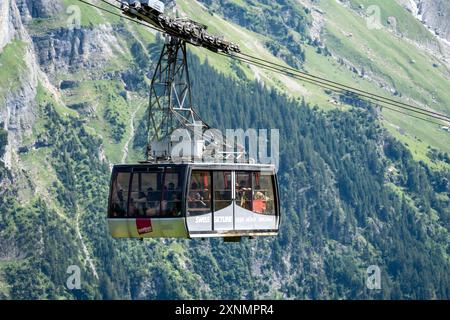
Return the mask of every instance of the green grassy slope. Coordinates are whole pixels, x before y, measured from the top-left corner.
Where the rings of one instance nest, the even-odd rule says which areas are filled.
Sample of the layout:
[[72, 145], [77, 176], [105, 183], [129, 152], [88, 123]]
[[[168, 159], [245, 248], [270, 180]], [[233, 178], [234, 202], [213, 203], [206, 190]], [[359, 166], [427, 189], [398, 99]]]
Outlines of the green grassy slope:
[[25, 72], [26, 68], [24, 64], [25, 45], [22, 41], [16, 40], [7, 45], [0, 54], [0, 66], [1, 70], [0, 77], [0, 98], [4, 96], [7, 92], [12, 91], [18, 87], [20, 83], [20, 77], [23, 72]]
[[[447, 76], [449, 70], [446, 66], [412, 44], [403, 40], [386, 29], [378, 30], [368, 30], [365, 19], [334, 1], [324, 2], [322, 6], [328, 15], [325, 35], [330, 47], [341, 56], [345, 57], [357, 65], [371, 71], [376, 75], [384, 78], [386, 82], [402, 94], [403, 100], [409, 102], [413, 101], [441, 112], [450, 112], [450, 93], [447, 89], [449, 85], [449, 80]], [[430, 145], [438, 148], [446, 152], [450, 152], [450, 135], [440, 130], [438, 126], [419, 121], [385, 110], [386, 121], [402, 128], [409, 137], [417, 137], [414, 144], [421, 145]], [[383, 2], [382, 9], [382, 21], [386, 20], [388, 14], [398, 17], [400, 30], [408, 24], [420, 31], [409, 31], [422, 41], [427, 41], [429, 35], [419, 23], [408, 17], [407, 11], [396, 4]], [[380, 90], [373, 85], [357, 82], [358, 87], [380, 93]], [[370, 1], [362, 1], [357, 4], [369, 5]], [[348, 80], [337, 78], [341, 81], [349, 83]], [[402, 140], [402, 135], [396, 135]]]

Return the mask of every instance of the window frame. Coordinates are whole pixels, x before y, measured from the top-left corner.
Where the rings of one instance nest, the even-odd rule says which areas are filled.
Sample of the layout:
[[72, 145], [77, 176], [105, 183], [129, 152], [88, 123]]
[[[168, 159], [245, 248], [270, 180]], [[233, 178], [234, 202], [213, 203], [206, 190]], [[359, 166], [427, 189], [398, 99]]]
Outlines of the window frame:
[[[171, 166], [137, 167], [129, 166], [131, 167], [124, 167], [114, 168], [111, 176], [109, 197], [108, 200], [108, 212], [107, 219], [126, 219], [130, 220], [143, 219], [174, 219], [185, 218], [185, 211], [182, 204], [184, 203], [186, 184], [185, 186], [186, 174], [186, 167]], [[166, 215], [162, 215], [162, 203], [164, 195], [164, 190], [156, 190], [160, 192], [159, 203], [159, 211], [158, 215], [150, 216], [141, 216], [137, 215], [129, 216], [131, 201], [131, 193], [133, 181], [133, 177], [135, 174], [139, 174], [139, 179], [142, 182], [142, 177], [140, 174], [153, 173], [162, 173], [161, 188], [164, 188], [165, 176], [167, 171], [171, 171], [178, 174], [179, 193], [181, 198], [180, 201], [180, 216]], [[125, 215], [116, 217], [112, 216], [112, 199], [114, 190], [113, 185], [114, 181], [116, 180], [119, 173], [129, 173], [128, 194], [126, 200], [126, 210]]]
[[[108, 201], [108, 213], [107, 218], [110, 219], [126, 219], [128, 214], [128, 213], [129, 191], [131, 182], [132, 172], [131, 168], [119, 168], [121, 169], [113, 170], [113, 171], [111, 175], [110, 186]], [[117, 183], [118, 175], [122, 173], [126, 173], [129, 174], [128, 180], [128, 184], [127, 197], [125, 200], [125, 209], [126, 207], [125, 214], [122, 216], [118, 216], [116, 217], [112, 216], [113, 210], [112, 211], [113, 198], [113, 194], [115, 190], [117, 193], [117, 185], [115, 187], [114, 184], [118, 184]]]
[[243, 174], [243, 173], [249, 176], [248, 182], [249, 181], [250, 182], [250, 186], [246, 188], [250, 188], [250, 191], [243, 191], [245, 192], [249, 192], [251, 198], [244, 201], [250, 203], [250, 208], [247, 208], [243, 207], [239, 204], [238, 203], [236, 191], [237, 192], [236, 187], [235, 185], [234, 197], [233, 201], [235, 202], [235, 205], [240, 207], [246, 210], [253, 212], [253, 200], [254, 198], [253, 193], [254, 189], [253, 182], [253, 176], [255, 172], [260, 172], [262, 171], [246, 170], [236, 170], [232, 172], [234, 172], [235, 180], [235, 184], [240, 182], [237, 180], [238, 174]]
[[213, 198], [213, 182], [214, 184], [213, 178], [213, 174], [214, 170], [204, 170], [194, 169], [190, 171], [189, 177], [186, 188], [185, 206], [186, 210], [186, 217], [188, 217], [189, 207], [189, 194], [191, 190], [192, 181], [192, 177], [194, 173], [199, 172], [204, 172], [208, 173], [209, 177], [210, 187], [210, 198], [209, 203], [210, 201], [209, 209], [210, 207], [210, 212], [204, 214], [206, 214], [213, 213], [214, 209]]
[[230, 182], [229, 180], [230, 186], [229, 190], [230, 194], [230, 199], [222, 200], [223, 201], [230, 201], [231, 206], [232, 205], [234, 200], [233, 191], [233, 170], [227, 170], [211, 170], [211, 174], [212, 180], [211, 179], [212, 198], [211, 200], [213, 204], [212, 207], [212, 213], [216, 213], [216, 195], [215, 184], [214, 173], [220, 173], [224, 174], [225, 173], [229, 173], [230, 175]]
[[[278, 196], [277, 183], [275, 175], [273, 172], [265, 171], [253, 171], [252, 174], [252, 212], [258, 214], [273, 216], [279, 216], [279, 211], [277, 206], [278, 204]], [[272, 197], [271, 203], [272, 201], [273, 212], [268, 214], [264, 212], [256, 212], [254, 204], [256, 192], [261, 191], [261, 189], [256, 189], [257, 184], [255, 184], [257, 174], [259, 174], [259, 179], [265, 178], [269, 178], [270, 186], [269, 186]], [[266, 198], [266, 207], [268, 202]]]
[[[184, 210], [182, 204], [183, 204], [184, 190], [183, 180], [184, 180], [183, 172], [182, 168], [164, 167], [163, 172], [162, 181], [161, 188], [162, 186], [160, 201], [160, 208], [159, 215], [152, 216], [148, 218], [162, 219], [173, 218], [184, 218]], [[169, 173], [178, 173], [178, 183], [179, 189], [174, 189], [179, 191], [180, 197], [179, 201], [180, 205], [180, 216], [174, 216], [162, 214], [163, 213], [162, 206], [163, 201], [169, 202], [163, 198], [165, 198], [165, 192], [168, 192], [168, 188], [166, 191], [164, 190], [168, 168], [170, 170]]]

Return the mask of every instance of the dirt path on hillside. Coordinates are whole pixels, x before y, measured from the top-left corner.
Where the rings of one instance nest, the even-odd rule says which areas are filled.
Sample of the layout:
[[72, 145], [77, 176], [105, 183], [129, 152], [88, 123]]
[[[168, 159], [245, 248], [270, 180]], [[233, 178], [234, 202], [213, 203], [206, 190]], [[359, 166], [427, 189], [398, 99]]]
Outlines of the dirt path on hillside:
[[121, 163], [126, 163], [127, 157], [128, 159], [129, 150], [129, 146], [134, 137], [135, 133], [135, 128], [134, 123], [136, 115], [141, 108], [142, 106], [142, 104], [140, 104], [133, 112], [131, 115], [130, 124], [131, 131], [130, 135], [123, 148], [123, 155], [121, 161]]
[[80, 230], [80, 226], [79, 222], [81, 213], [81, 211], [78, 205], [75, 207], [77, 208], [76, 217], [76, 229], [77, 235], [81, 243], [82, 249], [86, 259], [86, 261], [91, 269], [93, 274], [96, 279], [99, 279], [95, 266], [91, 257], [88, 249], [84, 241], [84, 239]]

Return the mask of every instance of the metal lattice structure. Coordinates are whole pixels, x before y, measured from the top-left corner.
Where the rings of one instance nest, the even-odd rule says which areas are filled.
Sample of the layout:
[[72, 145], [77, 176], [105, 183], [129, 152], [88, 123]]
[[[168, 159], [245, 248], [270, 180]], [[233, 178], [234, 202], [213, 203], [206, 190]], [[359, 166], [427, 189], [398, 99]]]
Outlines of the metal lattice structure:
[[[186, 42], [177, 38], [168, 36], [162, 50], [151, 82], [148, 115], [148, 125], [147, 129], [148, 145], [146, 155], [147, 161], [171, 161], [171, 136], [175, 130], [184, 129], [189, 134], [193, 148], [204, 148], [206, 144], [211, 145], [223, 151], [213, 156], [223, 160], [231, 156], [240, 159], [244, 154], [244, 147], [238, 146], [237, 152], [227, 152], [231, 149], [225, 142], [225, 138], [205, 134], [205, 130], [210, 128], [195, 111], [193, 107], [187, 55]], [[203, 150], [196, 150], [199, 158]]]
[[166, 34], [181, 40], [195, 46], [201, 46], [214, 52], [235, 53], [239, 53], [240, 49], [238, 45], [232, 42], [226, 40], [222, 37], [213, 35], [207, 32], [207, 26], [187, 18], [173, 18], [163, 13], [163, 7], [155, 7], [155, 4], [161, 1], [150, 1], [129, 1], [130, 3], [122, 2], [121, 9], [124, 14], [129, 17], [150, 24], [159, 29]]
[[190, 157], [195, 160], [203, 158], [203, 153], [207, 145], [218, 151], [212, 156], [218, 159], [227, 160], [232, 158], [242, 160], [245, 153], [243, 146], [237, 146], [237, 151], [225, 143], [224, 137], [205, 133], [209, 127], [198, 115], [193, 108], [189, 75], [186, 44], [204, 47], [214, 52], [235, 53], [240, 52], [239, 46], [220, 37], [211, 35], [207, 31], [207, 26], [186, 18], [173, 18], [164, 14], [164, 6], [160, 1], [152, 0], [148, 1], [132, 1], [128, 3], [123, 2], [121, 8], [124, 14], [131, 18], [146, 22], [160, 29], [167, 36], [151, 82], [147, 132], [148, 144], [146, 152], [147, 162], [172, 161], [172, 134], [178, 129], [183, 129], [189, 133], [191, 152]]
[[149, 141], [159, 141], [171, 135], [175, 129], [183, 128], [192, 131], [194, 125], [201, 125], [202, 129], [207, 127], [193, 109], [192, 102], [191, 91], [187, 58], [186, 43], [174, 37], [168, 37], [164, 45], [151, 83], [148, 120], [148, 135]]

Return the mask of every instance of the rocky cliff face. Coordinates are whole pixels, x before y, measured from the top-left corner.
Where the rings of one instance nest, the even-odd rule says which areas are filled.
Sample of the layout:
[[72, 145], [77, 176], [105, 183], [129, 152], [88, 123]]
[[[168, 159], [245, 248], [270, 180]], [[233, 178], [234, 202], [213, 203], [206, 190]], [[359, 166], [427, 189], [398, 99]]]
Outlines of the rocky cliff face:
[[58, 78], [62, 78], [64, 73], [71, 72], [76, 72], [79, 70], [84, 70], [88, 72], [88, 77], [96, 76], [95, 69], [101, 69], [103, 64], [110, 59], [116, 53], [125, 51], [118, 42], [117, 38], [113, 35], [113, 31], [110, 25], [106, 24], [93, 28], [72, 29], [62, 28], [58, 30], [53, 30], [48, 33], [34, 36], [33, 41], [37, 54], [38, 61], [43, 71], [50, 76], [53, 83], [57, 86]]
[[415, 0], [418, 10], [417, 14], [425, 24], [431, 28], [437, 35], [449, 41], [450, 41], [450, 2], [445, 0]]
[[32, 18], [44, 18], [56, 14], [62, 10], [62, 6], [58, 1], [44, 0], [30, 1], [32, 0], [3, 0], [0, 4], [0, 50], [9, 42], [16, 38], [20, 39], [24, 39], [27, 37], [25, 28], [24, 27], [24, 23], [30, 22]]
[[10, 88], [4, 92], [4, 102], [0, 106], [1, 121], [8, 132], [9, 139], [4, 158], [7, 167], [11, 168], [13, 161], [17, 161], [17, 157], [15, 157], [16, 150], [20, 147], [25, 136], [30, 135], [35, 117], [35, 102], [36, 92], [40, 70], [35, 58], [36, 57], [33, 44], [30, 36], [24, 27], [18, 4], [15, 0], [7, 0], [2, 2], [0, 9], [0, 24], [1, 28], [0, 37], [0, 51], [12, 42], [19, 42], [21, 50], [12, 53], [17, 61], [18, 70], [13, 70], [18, 81], [18, 87]]
[[17, 5], [20, 11], [23, 18], [24, 22], [28, 22], [33, 18], [46, 18], [59, 13], [63, 10], [63, 7], [59, 1], [47, 0], [17, 0]]
[[429, 27], [433, 31], [441, 37], [445, 39], [450, 40], [450, 3], [445, 0], [397, 0], [400, 4], [404, 6], [412, 15], [421, 21]]
[[19, 86], [7, 90], [4, 95], [4, 102], [0, 107], [1, 121], [9, 133], [9, 141], [4, 160], [9, 168], [13, 168], [13, 162], [20, 160], [15, 155], [20, 148], [24, 146], [26, 137], [32, 136], [32, 129], [36, 113], [36, 97], [38, 84], [42, 85], [46, 91], [50, 92], [60, 103], [65, 104], [60, 100], [61, 94], [59, 87], [61, 82], [69, 72], [75, 74], [82, 70], [86, 78], [99, 78], [103, 76], [97, 72], [113, 55], [124, 51], [113, 34], [113, 30], [109, 24], [102, 24], [95, 28], [66, 28], [50, 29], [49, 32], [33, 34], [28, 31], [28, 24], [32, 23], [32, 19], [49, 17], [61, 13], [63, 6], [57, 1], [42, 0], [38, 1], [12, 0], [1, 1], [0, 12], [0, 51], [7, 45], [17, 41], [21, 43], [23, 50], [15, 52], [15, 58], [23, 68], [16, 73]]
[[450, 2], [443, 0], [398, 0], [400, 4], [404, 6], [414, 17], [423, 23], [426, 28], [434, 35], [435, 35], [439, 45], [428, 44], [430, 47], [432, 52], [437, 56], [443, 55], [448, 64], [450, 64]]

